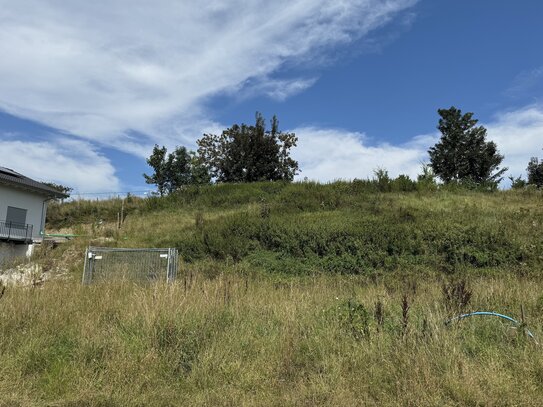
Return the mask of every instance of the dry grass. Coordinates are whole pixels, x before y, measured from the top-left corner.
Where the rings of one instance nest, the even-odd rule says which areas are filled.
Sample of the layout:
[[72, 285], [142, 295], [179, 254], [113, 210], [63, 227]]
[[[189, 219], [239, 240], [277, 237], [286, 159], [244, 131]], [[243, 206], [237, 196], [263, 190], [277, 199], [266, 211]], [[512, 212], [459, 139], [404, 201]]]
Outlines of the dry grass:
[[[259, 276], [244, 278], [237, 274], [223, 274], [211, 280], [198, 274], [185, 283], [182, 279], [173, 286], [103, 285], [84, 287], [75, 282], [54, 282], [41, 289], [9, 288], [0, 300], [0, 400], [6, 405], [104, 405], [414, 405], [539, 405], [543, 395], [543, 357], [541, 349], [508, 324], [492, 318], [466, 320], [450, 327], [442, 323], [451, 315], [443, 291], [443, 282], [437, 278], [415, 283], [392, 278], [372, 283], [361, 277], [323, 276], [289, 279], [282, 281]], [[471, 279], [467, 284], [473, 293], [468, 309], [496, 310], [518, 317], [524, 303], [528, 326], [542, 340], [543, 282], [513, 277]], [[407, 323], [402, 314], [402, 300], [405, 295], [409, 303]], [[381, 303], [381, 315], [376, 322], [374, 314], [377, 301]]]

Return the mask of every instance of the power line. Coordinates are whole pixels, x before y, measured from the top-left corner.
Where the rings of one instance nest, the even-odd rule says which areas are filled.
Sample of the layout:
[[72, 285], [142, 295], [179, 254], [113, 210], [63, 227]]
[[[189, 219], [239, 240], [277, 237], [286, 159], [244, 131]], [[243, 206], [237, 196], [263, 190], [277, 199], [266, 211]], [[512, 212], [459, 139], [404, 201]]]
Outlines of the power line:
[[131, 193], [129, 194], [148, 193], [153, 192], [153, 190], [143, 190], [141, 191], [123, 191], [103, 192], [72, 192], [71, 195], [105, 195], [122, 194], [126, 194]]

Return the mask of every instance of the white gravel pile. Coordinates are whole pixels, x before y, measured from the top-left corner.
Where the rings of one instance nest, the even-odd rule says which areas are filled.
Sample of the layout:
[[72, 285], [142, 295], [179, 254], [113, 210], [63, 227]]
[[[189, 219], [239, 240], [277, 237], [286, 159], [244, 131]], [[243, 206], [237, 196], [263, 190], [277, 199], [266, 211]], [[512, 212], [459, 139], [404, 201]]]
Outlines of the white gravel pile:
[[30, 286], [39, 286], [51, 278], [51, 273], [43, 272], [40, 265], [33, 263], [29, 263], [16, 266], [16, 267], [0, 271], [0, 283], [7, 286], [9, 285]]

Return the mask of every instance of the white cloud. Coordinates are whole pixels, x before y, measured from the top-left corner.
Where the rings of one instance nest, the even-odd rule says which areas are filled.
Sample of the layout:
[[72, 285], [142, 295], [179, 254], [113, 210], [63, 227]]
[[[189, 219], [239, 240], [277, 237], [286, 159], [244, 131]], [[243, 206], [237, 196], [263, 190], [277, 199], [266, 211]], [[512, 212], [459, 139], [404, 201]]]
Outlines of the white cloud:
[[0, 141], [0, 150], [2, 154], [0, 165], [10, 168], [38, 181], [47, 182], [56, 182], [74, 188], [74, 192], [101, 192], [119, 191], [119, 181], [115, 174], [115, 170], [109, 160], [95, 151], [89, 142], [64, 138], [45, 142], [24, 142], [6, 138]]
[[404, 173], [415, 179], [420, 170], [421, 163], [426, 157], [426, 150], [421, 146], [418, 138], [409, 143], [401, 145], [380, 144], [375, 146], [367, 145], [365, 134], [334, 129], [320, 129], [308, 127], [293, 130], [299, 138], [298, 146], [292, 156], [298, 160], [302, 171], [298, 178], [306, 177], [313, 180], [330, 181], [338, 179], [371, 178], [375, 169], [384, 168], [394, 177]]
[[[298, 177], [326, 181], [337, 179], [372, 178], [373, 170], [379, 167], [387, 169], [393, 178], [403, 173], [414, 179], [420, 172], [421, 162], [428, 162], [427, 150], [439, 140], [439, 133], [416, 136], [406, 143], [397, 145], [385, 144], [369, 145], [364, 134], [338, 129], [322, 129], [310, 127], [306, 127], [293, 130], [299, 138], [298, 146], [292, 155], [299, 161], [302, 172]], [[543, 156], [543, 106], [529, 106], [523, 108], [501, 113], [492, 121], [483, 124], [488, 130], [488, 139], [496, 142], [499, 150], [505, 157], [502, 166], [509, 167], [508, 174], [525, 176], [527, 163], [532, 156]]]
[[287, 62], [305, 61], [329, 47], [351, 41], [388, 22], [401, 11], [413, 5], [418, 0], [251, 0], [212, 1], [208, 2], [169, 0], [114, 0], [107, 2], [48, 0], [0, 0], [0, 108], [17, 116], [27, 118], [102, 144], [143, 156], [154, 142], [170, 144], [179, 139], [178, 129], [195, 132], [184, 135], [189, 142], [201, 135], [200, 128], [215, 125], [202, 118], [206, 99], [219, 93], [238, 91], [246, 82], [261, 83], [260, 89], [274, 98], [283, 99], [312, 85], [313, 79], [285, 81], [269, 79]]
[[269, 78], [265, 80], [259, 80], [257, 84], [252, 84], [251, 81], [247, 81], [243, 86], [244, 89], [240, 89], [237, 93], [238, 97], [244, 98], [253, 96], [256, 94], [264, 94], [273, 99], [279, 101], [283, 101], [290, 97], [302, 92], [312, 86], [317, 82], [318, 78], [314, 77], [312, 78], [278, 79], [273, 79]]
[[543, 106], [533, 105], [516, 110], [502, 113], [496, 116], [495, 121], [491, 122], [486, 125], [488, 132], [488, 138], [496, 142], [500, 151], [505, 157], [503, 166], [510, 168], [508, 173], [517, 176], [521, 175], [525, 178], [527, 165], [530, 158], [535, 156], [539, 157], [543, 156]]

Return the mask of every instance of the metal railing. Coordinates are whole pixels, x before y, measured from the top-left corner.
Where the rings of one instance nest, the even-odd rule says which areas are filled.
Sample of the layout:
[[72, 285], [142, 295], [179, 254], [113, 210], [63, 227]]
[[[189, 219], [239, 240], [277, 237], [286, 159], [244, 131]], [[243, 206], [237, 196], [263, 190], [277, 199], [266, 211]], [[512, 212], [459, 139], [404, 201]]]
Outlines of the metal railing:
[[29, 242], [32, 240], [33, 225], [14, 222], [8, 221], [0, 221], [0, 240], [20, 241]]

